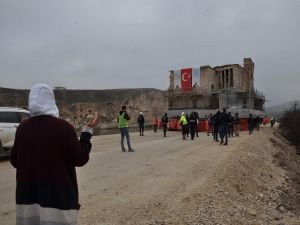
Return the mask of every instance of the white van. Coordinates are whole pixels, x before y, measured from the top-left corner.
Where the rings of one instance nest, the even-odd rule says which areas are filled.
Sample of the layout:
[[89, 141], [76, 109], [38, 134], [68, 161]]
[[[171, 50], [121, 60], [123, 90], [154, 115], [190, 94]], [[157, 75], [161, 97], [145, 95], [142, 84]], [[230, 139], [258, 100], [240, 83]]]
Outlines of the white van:
[[14, 142], [15, 135], [16, 129], [19, 124], [22, 120], [23, 119], [27, 117], [31, 117], [28, 111], [20, 108], [6, 107], [0, 107], [0, 154], [3, 153], [3, 150], [8, 150], [13, 146]]

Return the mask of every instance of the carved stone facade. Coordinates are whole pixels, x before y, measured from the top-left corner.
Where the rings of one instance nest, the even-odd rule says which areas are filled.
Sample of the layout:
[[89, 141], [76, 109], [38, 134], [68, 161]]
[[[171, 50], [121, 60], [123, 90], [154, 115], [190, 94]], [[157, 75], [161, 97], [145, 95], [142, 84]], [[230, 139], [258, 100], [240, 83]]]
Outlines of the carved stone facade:
[[264, 109], [265, 98], [263, 94], [254, 89], [254, 64], [251, 58], [244, 58], [244, 65], [234, 64], [225, 65], [213, 67], [209, 66], [210, 65], [200, 67], [200, 79], [193, 87], [192, 91], [181, 91], [179, 87], [174, 88], [174, 71], [170, 71], [170, 84], [168, 92], [169, 106], [168, 104], [170, 110], [175, 109], [220, 109], [225, 107], [230, 108], [230, 107], [239, 108], [247, 108], [260, 110]]

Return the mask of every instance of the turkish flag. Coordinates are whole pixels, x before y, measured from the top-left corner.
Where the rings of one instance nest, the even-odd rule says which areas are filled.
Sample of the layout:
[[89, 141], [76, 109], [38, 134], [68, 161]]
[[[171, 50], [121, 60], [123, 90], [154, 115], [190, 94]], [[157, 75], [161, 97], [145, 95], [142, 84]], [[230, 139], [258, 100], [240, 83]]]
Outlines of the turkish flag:
[[181, 90], [184, 91], [191, 91], [192, 89], [192, 68], [187, 68], [185, 69], [181, 69]]

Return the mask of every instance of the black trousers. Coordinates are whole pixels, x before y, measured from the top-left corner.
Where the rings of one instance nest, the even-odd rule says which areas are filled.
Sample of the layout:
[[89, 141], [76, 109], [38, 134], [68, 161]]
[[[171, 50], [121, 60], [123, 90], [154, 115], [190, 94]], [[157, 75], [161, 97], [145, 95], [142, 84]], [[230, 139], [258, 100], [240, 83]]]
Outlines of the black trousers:
[[195, 132], [196, 126], [195, 124], [190, 124], [190, 128], [191, 138], [193, 140], [195, 136]]
[[167, 124], [163, 124], [163, 127], [164, 137], [166, 137], [167, 128]]
[[143, 123], [139, 123], [139, 128], [140, 136], [142, 136], [144, 132], [144, 124]]

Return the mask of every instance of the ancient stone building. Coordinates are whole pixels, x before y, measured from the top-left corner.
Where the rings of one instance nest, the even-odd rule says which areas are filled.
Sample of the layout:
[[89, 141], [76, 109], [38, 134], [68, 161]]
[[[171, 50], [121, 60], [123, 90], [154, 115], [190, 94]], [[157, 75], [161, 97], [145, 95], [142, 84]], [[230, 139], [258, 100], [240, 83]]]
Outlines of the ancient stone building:
[[232, 108], [264, 110], [265, 96], [254, 88], [254, 64], [251, 58], [244, 58], [244, 65], [232, 64], [213, 67], [208, 65], [197, 68], [199, 72], [199, 77], [193, 77], [190, 84], [192, 86], [190, 91], [183, 90], [180, 86], [180, 80], [185, 79], [173, 70], [170, 71], [170, 85], [168, 91], [168, 106], [169, 110], [190, 109], [220, 109], [225, 107]]

